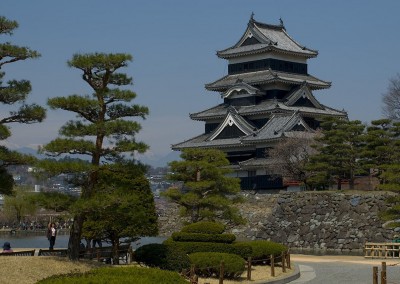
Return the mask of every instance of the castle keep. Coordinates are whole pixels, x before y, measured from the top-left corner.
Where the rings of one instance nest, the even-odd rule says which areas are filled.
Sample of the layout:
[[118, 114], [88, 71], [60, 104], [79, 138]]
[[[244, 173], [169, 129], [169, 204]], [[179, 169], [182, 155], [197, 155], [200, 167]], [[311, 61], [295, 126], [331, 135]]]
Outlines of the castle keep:
[[211, 108], [189, 115], [192, 120], [201, 121], [205, 123], [204, 133], [180, 143], [173, 145], [171, 149], [178, 150], [189, 148], [216, 148], [225, 152], [237, 177], [241, 178], [241, 188], [254, 190], [277, 189], [285, 187], [281, 178], [268, 172], [265, 166], [268, 162], [266, 151], [284, 139], [290, 137], [295, 137], [301, 133], [314, 133], [322, 119], [328, 116], [347, 117], [347, 113], [323, 105], [314, 97], [313, 92], [318, 90], [330, 88], [331, 83], [308, 74], [308, 59], [317, 57], [318, 52], [302, 45], [289, 36], [282, 21], [277, 25], [266, 24], [256, 21], [252, 15], [244, 33], [237, 43], [231, 47], [217, 52], [217, 56], [228, 61], [228, 75], [205, 85], [205, 89], [219, 93], [223, 102]]

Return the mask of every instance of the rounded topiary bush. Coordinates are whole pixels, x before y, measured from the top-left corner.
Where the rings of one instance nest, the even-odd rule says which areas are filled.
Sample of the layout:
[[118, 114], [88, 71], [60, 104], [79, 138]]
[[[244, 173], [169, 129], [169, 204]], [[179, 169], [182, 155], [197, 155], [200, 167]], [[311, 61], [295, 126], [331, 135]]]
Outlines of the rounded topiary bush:
[[122, 283], [129, 283], [152, 284], [156, 283], [171, 284], [188, 284], [188, 282], [180, 276], [177, 272], [167, 271], [151, 268], [129, 267], [107, 267], [103, 268], [95, 269], [86, 273], [82, 273], [59, 275], [52, 276], [36, 282], [42, 284], [72, 284], [76, 283], [83, 284], [90, 284], [94, 283], [99, 284]]
[[236, 278], [240, 276], [245, 270], [245, 263], [244, 259], [237, 255], [226, 253], [204, 252], [197, 253], [189, 254], [190, 261], [195, 267], [196, 274], [200, 276], [209, 277], [214, 276], [218, 276], [220, 272], [220, 267], [222, 260], [224, 263], [224, 277], [229, 278]]
[[180, 232], [176, 232], [172, 234], [172, 238], [174, 241], [183, 242], [204, 242], [225, 243], [231, 243], [235, 241], [236, 237], [235, 235], [231, 234], [216, 234], [194, 233]]
[[134, 253], [134, 258], [138, 263], [142, 263], [150, 267], [158, 267], [162, 269], [176, 271], [181, 271], [190, 267], [190, 260], [188, 256], [184, 251], [177, 247], [171, 247], [167, 245], [163, 244], [150, 244], [139, 247]]
[[225, 227], [223, 224], [215, 222], [205, 221], [200, 221], [202, 222], [198, 222], [184, 226], [181, 231], [182, 232], [189, 233], [210, 234], [221, 234], [225, 231]]
[[249, 242], [240, 242], [231, 244], [221, 243], [199, 242], [177, 242], [170, 238], [162, 243], [174, 249], [183, 250], [186, 254], [190, 254], [200, 252], [212, 252], [229, 253], [238, 255], [245, 259], [252, 255], [252, 248], [247, 243]]
[[238, 242], [237, 244], [245, 245], [246, 246], [250, 246], [252, 250], [251, 256], [253, 260], [260, 260], [269, 259], [271, 255], [277, 256], [288, 249], [286, 246], [275, 242], [263, 240], [255, 240], [257, 241]]

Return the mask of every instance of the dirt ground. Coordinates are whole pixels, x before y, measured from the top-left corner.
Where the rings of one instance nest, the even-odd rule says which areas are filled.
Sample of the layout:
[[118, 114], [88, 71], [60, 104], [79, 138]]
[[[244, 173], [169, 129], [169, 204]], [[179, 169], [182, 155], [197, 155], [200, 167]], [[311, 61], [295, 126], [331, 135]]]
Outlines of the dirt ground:
[[[33, 284], [40, 280], [53, 275], [88, 271], [92, 269], [104, 265], [93, 261], [89, 261], [71, 262], [64, 258], [55, 257], [21, 256], [16, 257], [12, 256], [0, 257], [0, 266], [2, 269], [3, 273], [0, 273], [0, 283], [5, 284]], [[253, 283], [256, 281], [261, 280], [272, 279], [270, 268], [269, 266], [254, 266], [252, 270], [252, 280], [247, 282], [246, 278], [247, 272], [244, 272], [241, 278], [237, 281], [224, 280], [224, 284], [243, 283]], [[276, 266], [275, 271], [275, 279], [278, 279], [286, 275], [290, 275], [293, 271], [287, 269], [285, 275], [282, 272], [282, 268]], [[209, 283], [210, 284], [219, 283], [217, 279], [204, 278], [206, 279], [199, 279], [199, 284]]]
[[5, 257], [0, 257], [0, 266], [2, 270], [0, 274], [0, 283], [5, 284], [32, 284], [37, 282], [37, 281], [56, 274], [61, 274], [77, 272], [85, 272], [95, 267], [99, 267], [99, 264], [95, 262], [71, 262], [63, 258], [58, 257], [16, 256], [9, 256]]
[[[248, 284], [256, 282], [262, 280], [266, 280], [279, 279], [283, 277], [290, 276], [294, 271], [294, 269], [287, 269], [284, 274], [281, 267], [275, 267], [275, 277], [271, 277], [271, 271], [270, 266], [253, 266], [251, 274], [251, 280], [246, 280], [247, 275], [247, 271], [245, 271], [240, 279], [234, 281], [232, 280], [224, 280], [223, 283], [226, 284]], [[220, 280], [213, 278], [199, 278], [199, 284], [218, 284]]]

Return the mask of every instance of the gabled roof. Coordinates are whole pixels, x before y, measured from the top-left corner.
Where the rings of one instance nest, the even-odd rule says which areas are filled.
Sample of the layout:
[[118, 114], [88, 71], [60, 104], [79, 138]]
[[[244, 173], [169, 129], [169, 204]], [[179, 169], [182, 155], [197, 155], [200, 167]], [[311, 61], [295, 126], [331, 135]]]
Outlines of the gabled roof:
[[272, 83], [279, 82], [291, 85], [300, 85], [306, 82], [311, 89], [323, 89], [331, 87], [331, 82], [324, 81], [310, 75], [304, 74], [300, 74], [283, 72], [275, 71], [269, 69], [259, 71], [236, 74], [227, 75], [216, 81], [205, 85], [205, 89], [212, 91], [217, 91], [224, 92], [230, 88], [235, 85], [238, 80], [241, 80], [245, 83], [253, 86], [256, 85], [268, 84]]
[[[211, 133], [200, 135], [178, 144], [172, 145], [172, 150], [178, 150], [186, 148], [219, 148], [223, 149], [235, 147], [245, 147], [258, 142], [270, 142], [287, 137], [295, 137], [299, 135], [303, 136], [307, 134], [314, 135], [314, 131], [308, 126], [297, 112], [290, 114], [274, 114], [271, 118], [261, 129], [248, 129], [249, 134], [245, 136], [225, 139], [210, 139], [213, 137], [215, 138], [220, 131], [221, 127]], [[301, 125], [301, 129], [297, 128]]]
[[254, 54], [263, 53], [272, 51], [310, 58], [315, 57], [319, 54], [317, 51], [309, 49], [301, 45], [288, 35], [282, 21], [280, 25], [274, 25], [258, 22], [254, 20], [252, 15], [250, 19], [246, 30], [238, 42], [234, 46], [217, 52], [217, 56], [221, 58], [227, 59], [240, 56]]
[[292, 106], [296, 104], [301, 98], [309, 100], [314, 107], [319, 109], [323, 109], [322, 105], [317, 101], [311, 92], [307, 84], [308, 83], [303, 83], [301, 86], [289, 94], [285, 103], [285, 105], [290, 106]]
[[[293, 106], [289, 106], [282, 102], [271, 100], [266, 100], [257, 105], [243, 106], [235, 106], [235, 108], [240, 115], [245, 116], [272, 114], [272, 113], [276, 112], [292, 114], [296, 109], [301, 114], [305, 114], [308, 116], [332, 116], [347, 117], [347, 113], [345, 111], [341, 111], [331, 108], [324, 106], [326, 105], [318, 104], [323, 108], [316, 108]], [[197, 113], [190, 114], [190, 118], [193, 120], [197, 120], [204, 121], [212, 119], [220, 119], [224, 118], [226, 114], [229, 107], [227, 104], [220, 104], [216, 106]]]
[[244, 142], [251, 142], [271, 140], [277, 139], [285, 136], [285, 133], [295, 131], [296, 126], [302, 126], [305, 132], [314, 132], [304, 121], [298, 113], [299, 112], [295, 112], [291, 115], [285, 115], [277, 114], [273, 115], [270, 119], [261, 129], [257, 131], [253, 134], [246, 137], [241, 140]]
[[244, 134], [241, 136], [245, 136], [251, 134], [256, 129], [255, 126], [246, 121], [242, 116], [238, 115], [237, 111], [232, 107], [228, 110], [228, 112], [224, 121], [215, 129], [211, 135], [207, 140], [210, 141], [215, 139], [222, 131], [225, 127], [234, 125]]
[[209, 135], [211, 134], [204, 134], [200, 135], [180, 143], [171, 145], [172, 150], [179, 150], [187, 148], [225, 148], [234, 147], [236, 147], [234, 148], [246, 146], [241, 144], [240, 138], [221, 139], [215, 140], [208, 140]]
[[224, 92], [220, 94], [222, 98], [226, 98], [234, 96], [236, 94], [241, 94], [241, 93], [249, 95], [261, 95], [262, 93], [259, 89], [248, 84], [239, 79], [238, 79], [234, 85]]

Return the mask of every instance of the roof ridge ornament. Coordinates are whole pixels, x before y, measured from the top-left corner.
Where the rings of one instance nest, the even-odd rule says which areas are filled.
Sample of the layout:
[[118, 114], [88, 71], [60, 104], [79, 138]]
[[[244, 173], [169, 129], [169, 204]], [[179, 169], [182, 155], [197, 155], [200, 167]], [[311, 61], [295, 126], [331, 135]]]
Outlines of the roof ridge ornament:
[[284, 24], [282, 17], [279, 18], [280, 24], [280, 26], [285, 30], [286, 30]]

